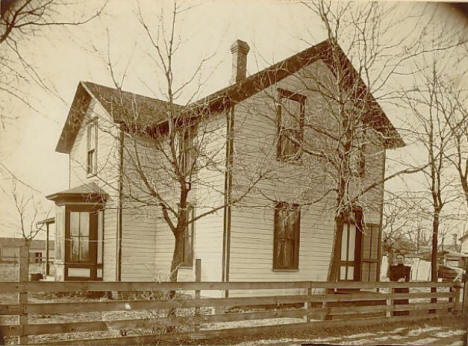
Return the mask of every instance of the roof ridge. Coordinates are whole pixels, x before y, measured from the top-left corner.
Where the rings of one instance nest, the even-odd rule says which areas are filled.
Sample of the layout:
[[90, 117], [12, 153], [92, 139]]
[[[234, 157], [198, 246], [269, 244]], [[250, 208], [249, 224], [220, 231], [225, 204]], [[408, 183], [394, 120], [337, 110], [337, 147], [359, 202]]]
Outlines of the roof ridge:
[[[139, 97], [151, 100], [160, 102], [169, 103], [169, 102], [164, 100], [149, 96], [122, 89], [120, 89], [97, 83], [90, 81], [80, 80], [80, 83], [87, 85], [89, 84], [100, 88], [105, 88], [114, 91], [119, 91], [125, 94]], [[174, 105], [181, 106], [178, 104], [173, 102]]]

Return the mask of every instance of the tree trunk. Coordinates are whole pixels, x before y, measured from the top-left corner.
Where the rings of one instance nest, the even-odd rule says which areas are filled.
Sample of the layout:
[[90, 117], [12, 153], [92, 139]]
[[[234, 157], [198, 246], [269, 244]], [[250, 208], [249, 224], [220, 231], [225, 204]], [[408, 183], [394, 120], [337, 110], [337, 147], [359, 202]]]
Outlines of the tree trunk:
[[172, 263], [171, 261], [170, 275], [169, 280], [172, 282], [177, 282], [178, 270], [178, 268], [183, 261], [183, 257], [184, 235], [184, 229], [180, 230], [178, 228], [175, 234], [174, 233], [175, 241], [175, 247], [173, 252]]
[[[466, 203], [467, 209], [468, 207], [468, 182], [466, 178], [466, 177], [461, 176], [461, 185], [462, 185], [465, 197]], [[467, 164], [468, 166], [468, 161]]]
[[[178, 276], [178, 268], [183, 261], [184, 232], [184, 229], [180, 230], [178, 229], [182, 227], [178, 227], [174, 235], [175, 239], [175, 245], [173, 253], [173, 258], [172, 258], [170, 275], [169, 280], [172, 282], [177, 282]], [[168, 320], [175, 319], [176, 315], [176, 308], [172, 308], [168, 310], [167, 318]], [[168, 294], [168, 301], [172, 300], [176, 298], [176, 290], [171, 290]], [[173, 333], [177, 327], [175, 325], [169, 325], [166, 330], [167, 333]]]

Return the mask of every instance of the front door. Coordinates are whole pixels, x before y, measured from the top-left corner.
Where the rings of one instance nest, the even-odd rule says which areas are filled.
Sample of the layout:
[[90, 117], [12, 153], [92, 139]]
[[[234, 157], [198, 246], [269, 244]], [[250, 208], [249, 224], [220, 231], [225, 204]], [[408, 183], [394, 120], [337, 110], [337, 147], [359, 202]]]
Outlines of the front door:
[[361, 242], [362, 234], [353, 223], [348, 222], [343, 224], [343, 228], [341, 238], [341, 249], [339, 271], [339, 279], [347, 281], [359, 281], [361, 278]]

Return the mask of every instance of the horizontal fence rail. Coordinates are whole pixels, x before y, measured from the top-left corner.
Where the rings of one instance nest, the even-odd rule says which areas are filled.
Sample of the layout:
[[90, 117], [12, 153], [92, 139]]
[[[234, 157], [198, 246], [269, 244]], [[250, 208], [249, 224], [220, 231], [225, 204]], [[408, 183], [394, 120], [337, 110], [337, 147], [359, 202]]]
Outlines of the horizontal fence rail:
[[[275, 331], [281, 324], [281, 329], [357, 325], [393, 321], [414, 320], [454, 314], [461, 309], [460, 286], [452, 282], [410, 282], [406, 283], [388, 282], [317, 282], [311, 281], [289, 282], [61, 282], [0, 282], [0, 294], [21, 297], [17, 302], [1, 300], [0, 309], [0, 335], [9, 338], [18, 337], [22, 343], [39, 343], [118, 344], [161, 341], [168, 342], [177, 340], [232, 336]], [[10, 315], [20, 316], [20, 323], [13, 323]], [[169, 291], [176, 291], [175, 298], [170, 300]], [[82, 336], [83, 332], [102, 333], [98, 334]], [[255, 326], [251, 326], [243, 321], [255, 321]]]
[[208, 291], [217, 290], [284, 289], [306, 288], [327, 289], [365, 289], [388, 288], [408, 288], [449, 287], [450, 283], [440, 282], [406, 282], [402, 283], [396, 282], [332, 282], [310, 281], [276, 282], [165, 282], [93, 282], [89, 281], [75, 282], [56, 282], [39, 281], [22, 283], [14, 282], [1, 282], [2, 293], [16, 293], [22, 291], [26, 291], [30, 293], [37, 292], [48, 292], [52, 293], [61, 292], [118, 291], [138, 292], [147, 291], [169, 291], [174, 290], [183, 291], [204, 290]]

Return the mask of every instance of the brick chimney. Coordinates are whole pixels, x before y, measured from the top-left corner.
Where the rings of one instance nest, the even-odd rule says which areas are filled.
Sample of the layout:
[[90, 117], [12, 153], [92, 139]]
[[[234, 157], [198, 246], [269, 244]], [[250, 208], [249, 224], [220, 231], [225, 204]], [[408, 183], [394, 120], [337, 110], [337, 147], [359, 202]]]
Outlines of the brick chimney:
[[231, 46], [230, 50], [231, 50], [233, 60], [232, 61], [232, 71], [231, 84], [236, 83], [246, 78], [247, 55], [250, 49], [249, 45], [245, 42], [240, 40], [236, 40]]

